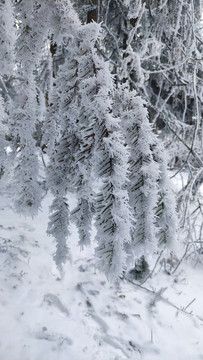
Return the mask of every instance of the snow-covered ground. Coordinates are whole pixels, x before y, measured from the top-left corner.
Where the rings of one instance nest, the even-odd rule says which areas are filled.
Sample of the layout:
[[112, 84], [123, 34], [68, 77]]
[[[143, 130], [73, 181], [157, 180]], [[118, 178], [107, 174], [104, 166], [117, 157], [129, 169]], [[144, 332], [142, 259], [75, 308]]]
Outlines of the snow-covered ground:
[[0, 198], [0, 360], [122, 360], [126, 359], [161, 360], [196, 360], [203, 359], [203, 295], [202, 266], [192, 268], [190, 264], [181, 263], [174, 275], [168, 275], [164, 270], [164, 266], [158, 263], [152, 279], [150, 278], [140, 287], [133, 283], [134, 279], [128, 277], [116, 285], [109, 283], [104, 276], [94, 268], [94, 249], [87, 249], [81, 253], [77, 245], [78, 235], [73, 225], [70, 241], [73, 257], [73, 263], [66, 265], [64, 275], [61, 280], [51, 257], [55, 248], [53, 240], [46, 235], [46, 230], [48, 215], [48, 208], [51, 200], [49, 195], [43, 200], [42, 209], [37, 218], [33, 219], [20, 217], [14, 213], [9, 195], [1, 193]]

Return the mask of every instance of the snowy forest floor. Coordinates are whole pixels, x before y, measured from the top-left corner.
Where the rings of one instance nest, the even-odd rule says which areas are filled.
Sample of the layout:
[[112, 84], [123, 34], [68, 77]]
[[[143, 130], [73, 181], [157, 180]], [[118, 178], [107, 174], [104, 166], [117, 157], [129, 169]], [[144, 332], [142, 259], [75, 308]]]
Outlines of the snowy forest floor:
[[[52, 198], [48, 195], [43, 201], [42, 210], [35, 219], [19, 217], [12, 209], [12, 203], [9, 195], [1, 193], [0, 198], [0, 360], [122, 360], [126, 359], [161, 360], [203, 360], [203, 283], [202, 279], [203, 269], [201, 264], [194, 268], [189, 264], [181, 263], [174, 275], [169, 275], [158, 264], [152, 278], [149, 278], [141, 288], [124, 278], [119, 285], [113, 285], [107, 281], [105, 277], [95, 269], [94, 250], [89, 248], [81, 252], [77, 245], [78, 237], [77, 232], [73, 225], [70, 241], [73, 258], [72, 264], [66, 264], [63, 278], [59, 280], [59, 275], [54, 265], [52, 257], [55, 247], [53, 240], [46, 235], [46, 230], [48, 218], [48, 209]], [[74, 203], [74, 197], [70, 200]]]

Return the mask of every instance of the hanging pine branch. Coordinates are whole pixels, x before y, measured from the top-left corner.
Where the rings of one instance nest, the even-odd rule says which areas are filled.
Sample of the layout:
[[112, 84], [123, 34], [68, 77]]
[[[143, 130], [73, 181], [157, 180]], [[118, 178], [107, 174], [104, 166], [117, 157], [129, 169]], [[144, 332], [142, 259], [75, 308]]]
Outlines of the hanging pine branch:
[[166, 245], [170, 249], [177, 239], [176, 227], [177, 223], [176, 207], [174, 195], [167, 168], [167, 154], [161, 142], [154, 133], [148, 119], [148, 114], [145, 102], [137, 95], [135, 91], [129, 91], [127, 87], [124, 85], [118, 87], [118, 91], [115, 98], [114, 110], [115, 114], [122, 116], [124, 133], [126, 134], [126, 143], [129, 147], [130, 156], [129, 165], [129, 181], [128, 185], [130, 204], [133, 210], [134, 220], [134, 227], [132, 234], [135, 255], [144, 255], [151, 254], [160, 246]]
[[[7, 133], [9, 133], [8, 120], [9, 107], [10, 95], [7, 87], [6, 82], [14, 73], [15, 63], [15, 56], [14, 51], [16, 39], [16, 33], [14, 25], [15, 22], [14, 17], [14, 11], [13, 6], [11, 0], [6, 0], [0, 4], [0, 44], [1, 48], [0, 55], [0, 85], [1, 89], [0, 100], [0, 125], [1, 129], [0, 142], [0, 166], [2, 173], [4, 170], [6, 165], [8, 166], [6, 150], [5, 151], [6, 147], [10, 145], [7, 139], [11, 140]], [[12, 163], [9, 161], [9, 165]]]
[[172, 249], [176, 243], [177, 239], [177, 230], [178, 220], [176, 210], [176, 205], [175, 196], [171, 181], [169, 177], [167, 165], [168, 165], [168, 158], [167, 153], [162, 144], [161, 141], [157, 141], [155, 146], [153, 148], [154, 159], [159, 165], [160, 174], [158, 183], [159, 189], [159, 197], [156, 214], [157, 218], [157, 223], [159, 231], [158, 234], [159, 245], [161, 246], [166, 245], [167, 248]]
[[130, 154], [129, 167], [129, 180], [128, 187], [130, 203], [133, 211], [134, 223], [134, 228], [131, 233], [136, 255], [146, 255], [156, 250], [157, 242], [157, 234], [155, 209], [158, 201], [158, 190], [159, 166], [153, 157], [152, 147], [157, 141], [156, 136], [153, 134], [152, 129], [149, 123], [147, 110], [144, 103], [140, 97], [136, 95], [135, 91], [130, 91], [126, 88], [121, 88], [120, 99], [122, 99], [122, 118], [126, 136], [126, 142], [129, 147]]
[[[50, 89], [49, 98], [49, 110], [47, 118], [47, 141], [43, 138], [48, 148], [47, 151], [50, 157], [47, 173], [47, 182], [54, 196], [53, 202], [50, 208], [50, 219], [47, 232], [56, 238], [56, 252], [54, 259], [59, 270], [62, 270], [62, 266], [71, 255], [67, 243], [67, 239], [69, 232], [70, 213], [67, 201], [67, 192], [75, 189], [77, 171], [75, 166], [76, 162], [76, 155], [79, 145], [78, 121], [80, 112], [80, 106], [78, 101], [77, 68], [77, 51], [75, 37], [77, 17], [69, 2], [65, 3], [58, 1], [54, 10], [57, 21], [52, 22], [52, 31], [54, 31], [54, 36], [53, 41], [57, 41], [57, 46], [63, 45], [63, 50], [67, 52], [67, 58], [64, 64], [60, 66], [58, 72], [54, 75], [53, 82], [54, 86]], [[69, 52], [66, 50], [68, 44]]]
[[11, 0], [6, 0], [3, 2], [1, 2], [0, 7], [0, 43], [1, 47], [0, 60], [1, 66], [0, 70], [0, 74], [1, 76], [5, 75], [9, 76], [14, 73], [15, 60], [14, 49], [16, 41], [16, 32], [14, 24], [15, 23], [14, 14], [13, 4]]
[[0, 178], [4, 170], [4, 168], [6, 164], [6, 139], [7, 127], [5, 123], [5, 112], [3, 104], [3, 100], [2, 99], [0, 95]]
[[41, 51], [44, 44], [44, 40], [47, 35], [47, 24], [41, 13], [42, 7], [31, 1], [17, 4], [17, 18], [20, 24], [18, 39], [16, 43], [16, 57], [18, 68], [18, 75], [20, 79], [20, 83], [18, 91], [12, 104], [11, 113], [11, 120], [10, 127], [13, 139], [13, 151], [17, 152], [15, 169], [14, 170], [14, 182], [16, 197], [15, 206], [18, 211], [27, 215], [36, 215], [40, 206], [42, 190], [39, 184], [39, 164], [37, 151], [35, 141], [33, 137], [36, 129], [37, 107], [37, 95], [34, 74], [35, 67], [39, 62]]
[[[124, 145], [124, 140], [120, 130], [120, 120], [112, 116], [112, 107], [111, 98], [113, 95], [113, 82], [107, 65], [97, 55], [94, 46], [96, 40], [95, 33], [96, 24], [88, 24], [83, 27], [79, 33], [81, 39], [80, 46], [80, 50], [83, 54], [83, 64], [80, 65], [80, 80], [79, 84], [81, 96], [82, 107], [88, 121], [84, 129], [83, 134], [84, 144], [86, 140], [87, 158], [91, 154], [91, 161], [97, 178], [101, 180], [101, 186], [97, 195], [95, 203], [96, 213], [96, 226], [97, 232], [96, 239], [98, 243], [96, 250], [100, 270], [104, 271], [109, 278], [114, 279], [119, 277], [125, 268], [126, 258], [124, 247], [126, 243], [130, 242], [131, 216], [128, 204], [128, 195], [125, 189], [126, 180], [128, 152]], [[88, 67], [83, 66], [88, 62]], [[89, 45], [86, 39], [90, 39]]]
[[[78, 195], [78, 204], [82, 204], [87, 211], [82, 213], [77, 207], [73, 213], [79, 228], [81, 247], [89, 242], [88, 236], [92, 215], [92, 196], [91, 183], [88, 178], [91, 173], [92, 167], [96, 170], [96, 176], [102, 178], [101, 192], [103, 196], [98, 195], [96, 202], [97, 219], [96, 223], [97, 229], [97, 240], [99, 244], [97, 251], [100, 269], [106, 272], [109, 277], [120, 277], [125, 266], [125, 257], [124, 244], [130, 241], [129, 231], [130, 223], [130, 214], [128, 206], [128, 197], [127, 192], [124, 188], [126, 179], [128, 153], [124, 145], [124, 141], [119, 130], [119, 121], [112, 116], [110, 94], [113, 90], [112, 80], [107, 65], [96, 56], [95, 44], [98, 34], [99, 26], [95, 24], [90, 24], [83, 26], [74, 26], [70, 20], [73, 42], [68, 35], [66, 42], [70, 41], [71, 46], [67, 47], [67, 63], [61, 67], [65, 82], [60, 78], [58, 90], [61, 95], [60, 107], [62, 116], [60, 120], [62, 136], [68, 133], [71, 144], [67, 150], [63, 152], [65, 156], [72, 161], [74, 177], [74, 185]], [[74, 136], [78, 139], [78, 148], [74, 148], [75, 153], [69, 150], [74, 143], [74, 138], [69, 129], [73, 129]], [[61, 138], [59, 138], [55, 149], [60, 149]], [[84, 189], [91, 192], [84, 197]], [[54, 168], [58, 168], [56, 160]], [[71, 153], [67, 156], [67, 151]]]

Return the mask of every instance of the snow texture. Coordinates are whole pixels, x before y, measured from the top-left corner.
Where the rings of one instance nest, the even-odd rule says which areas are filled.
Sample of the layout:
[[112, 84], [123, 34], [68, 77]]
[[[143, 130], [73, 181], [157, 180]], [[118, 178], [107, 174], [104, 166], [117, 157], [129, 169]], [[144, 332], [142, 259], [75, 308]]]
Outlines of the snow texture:
[[[70, 244], [74, 262], [65, 264], [64, 277], [59, 277], [59, 273], [54, 264], [52, 257], [54, 245], [46, 233], [46, 226], [48, 219], [48, 209], [52, 199], [50, 194], [42, 201], [42, 212], [34, 219], [21, 217], [13, 211], [9, 194], [1, 183], [0, 208], [0, 295], [0, 360], [35, 360], [39, 359], [60, 360], [125, 360], [129, 359], [158, 360], [199, 360], [203, 358], [202, 328], [203, 324], [202, 295], [203, 290], [202, 279], [202, 269], [200, 265], [194, 269], [190, 266], [182, 263], [174, 275], [169, 275], [164, 271], [163, 260], [159, 261], [152, 279], [148, 279], [142, 287], [137, 286], [137, 282], [127, 272], [124, 279], [118, 284], [114, 285], [108, 282], [105, 276], [95, 271], [95, 258], [92, 248], [86, 248], [82, 253], [77, 245], [79, 239], [75, 226], [70, 227], [72, 232]], [[170, 257], [164, 262], [168, 271], [176, 260]], [[73, 195], [69, 195], [69, 201], [71, 208], [75, 207], [76, 200]]]

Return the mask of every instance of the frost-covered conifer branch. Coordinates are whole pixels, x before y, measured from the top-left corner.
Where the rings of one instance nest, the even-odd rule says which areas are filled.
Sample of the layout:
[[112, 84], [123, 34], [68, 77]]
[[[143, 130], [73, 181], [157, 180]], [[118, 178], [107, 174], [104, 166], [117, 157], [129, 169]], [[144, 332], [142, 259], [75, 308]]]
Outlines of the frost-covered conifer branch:
[[[89, 24], [80, 29], [80, 50], [83, 54], [83, 64], [80, 59], [79, 68], [79, 86], [81, 97], [81, 101], [84, 123], [80, 123], [85, 127], [82, 132], [83, 142], [81, 155], [83, 155], [80, 160], [86, 161], [90, 158], [91, 162], [96, 173], [96, 178], [101, 179], [101, 188], [97, 195], [95, 204], [96, 216], [96, 225], [97, 233], [96, 238], [98, 245], [96, 252], [99, 259], [99, 268], [106, 273], [109, 278], [118, 278], [122, 273], [125, 267], [126, 256], [124, 249], [124, 244], [130, 242], [131, 215], [129, 210], [128, 199], [128, 195], [125, 189], [128, 153], [124, 145], [124, 140], [120, 132], [119, 120], [112, 116], [112, 108], [111, 99], [113, 88], [112, 80], [107, 65], [97, 56], [94, 46], [96, 39], [96, 24]], [[85, 66], [87, 58], [87, 66]]]
[[74, 158], [78, 143], [78, 139], [75, 130], [78, 113], [78, 109], [75, 105], [75, 113], [69, 111], [69, 99], [73, 100], [74, 104], [74, 94], [75, 90], [69, 91], [73, 86], [72, 85], [76, 80], [74, 76], [75, 68], [70, 60], [70, 63], [65, 63], [59, 70], [57, 78], [55, 80], [56, 84], [51, 91], [51, 101], [55, 100], [50, 106], [50, 117], [48, 145], [48, 152], [50, 159], [47, 171], [47, 179], [48, 185], [53, 194], [54, 198], [53, 202], [50, 208], [50, 221], [48, 225], [48, 233], [55, 237], [56, 241], [56, 253], [54, 257], [57, 266], [61, 271], [63, 263], [70, 257], [69, 249], [66, 243], [69, 232], [70, 213], [66, 197], [67, 197], [67, 191], [74, 190], [74, 175], [75, 171], [74, 166]]
[[[68, 228], [70, 216], [68, 206], [56, 208], [67, 195], [67, 191], [76, 191], [78, 198], [78, 207], [72, 212], [71, 216], [78, 227], [80, 239], [79, 243], [81, 247], [90, 243], [89, 234], [92, 220], [91, 205], [92, 200], [90, 195], [88, 173], [89, 168], [86, 162], [81, 160], [82, 152], [82, 138], [81, 131], [86, 126], [86, 122], [81, 103], [81, 97], [78, 83], [81, 77], [86, 76], [83, 74], [78, 75], [81, 70], [83, 54], [79, 48], [80, 39], [78, 33], [82, 27], [78, 19], [69, 2], [66, 3], [58, 1], [56, 7], [56, 13], [59, 19], [58, 26], [60, 31], [55, 38], [60, 44], [62, 41], [66, 55], [66, 59], [63, 65], [60, 66], [56, 79], [54, 79], [55, 86], [51, 89], [51, 93], [49, 111], [50, 116], [49, 123], [49, 131], [48, 148], [49, 156], [52, 152], [48, 169], [48, 183], [54, 196], [53, 204], [50, 209], [52, 213], [47, 231], [55, 237], [57, 242], [55, 259], [57, 267], [61, 269], [62, 265], [70, 255], [68, 247], [66, 243], [69, 232]], [[63, 226], [64, 215], [66, 218], [66, 227]], [[64, 248], [64, 255], [60, 258], [62, 248]], [[57, 129], [55, 137], [53, 129]], [[89, 39], [84, 40], [89, 44]], [[87, 64], [87, 68], [92, 66]], [[82, 161], [83, 165], [79, 165]]]
[[[130, 152], [129, 169], [129, 180], [128, 187], [130, 203], [133, 213], [133, 217], [134, 227], [131, 233], [133, 242], [134, 250], [136, 256], [149, 254], [156, 250], [157, 244], [157, 238], [156, 238], [158, 230], [156, 226], [156, 208], [158, 201], [158, 181], [160, 174], [159, 164], [154, 160], [152, 148], [157, 141], [156, 137], [153, 133], [148, 118], [147, 110], [141, 98], [137, 96], [134, 91], [131, 92], [126, 88], [122, 86], [119, 90], [117, 105], [120, 101], [120, 113], [122, 117], [122, 124], [125, 134], [125, 140]], [[115, 104], [115, 112], [117, 106]]]
[[[128, 206], [128, 197], [127, 192], [124, 188], [126, 179], [127, 165], [127, 152], [124, 146], [124, 141], [119, 130], [119, 121], [111, 116], [111, 102], [109, 96], [113, 89], [112, 81], [107, 65], [96, 56], [95, 43], [98, 35], [99, 27], [96, 23], [78, 27], [77, 23], [77, 30], [72, 26], [72, 33], [75, 37], [71, 43], [71, 50], [67, 50], [67, 63], [61, 67], [59, 74], [60, 78], [58, 90], [61, 95], [60, 104], [60, 112], [64, 116], [60, 119], [62, 133], [68, 131], [71, 144], [73, 144], [73, 134], [78, 137], [79, 146], [72, 155], [65, 151], [64, 152], [72, 162], [74, 177], [73, 185], [77, 191], [78, 205], [72, 214], [78, 226], [81, 246], [89, 243], [89, 232], [92, 219], [92, 208], [93, 196], [91, 180], [92, 165], [96, 171], [97, 177], [101, 179], [103, 184], [97, 197], [96, 205], [97, 217], [96, 225], [97, 229], [97, 240], [99, 244], [97, 248], [100, 269], [104, 271], [110, 278], [119, 277], [122, 273], [125, 266], [125, 260], [124, 243], [130, 241], [129, 231], [130, 225], [130, 214]], [[70, 129], [74, 132], [71, 136]], [[66, 173], [64, 178], [68, 179]]]
[[13, 151], [17, 151], [16, 159], [16, 163], [14, 171], [14, 183], [16, 195], [16, 199], [15, 204], [17, 211], [27, 215], [36, 215], [40, 206], [41, 200], [41, 188], [39, 184], [39, 161], [34, 137], [37, 113], [37, 95], [34, 74], [35, 67], [39, 64], [41, 51], [44, 45], [44, 41], [47, 36], [47, 26], [45, 14], [43, 6], [38, 6], [32, 0], [18, 4], [16, 15], [19, 23], [19, 35], [16, 44], [16, 58], [18, 69], [18, 73], [21, 79], [21, 83], [14, 100], [12, 103], [10, 128], [16, 149], [13, 146]]
[[0, 97], [0, 178], [6, 164], [6, 137], [7, 127], [4, 122], [5, 122], [5, 112], [2, 98]]
[[15, 57], [14, 50], [16, 38], [16, 33], [14, 25], [15, 22], [14, 17], [14, 12], [13, 5], [11, 0], [6, 0], [0, 4], [0, 44], [1, 48], [0, 55], [0, 81], [1, 85], [0, 106], [0, 124], [1, 128], [0, 143], [0, 168], [2, 173], [7, 165], [8, 168], [8, 164], [6, 152], [6, 147], [8, 146], [8, 142], [6, 140], [8, 137], [9, 128], [8, 127], [8, 118], [10, 94], [5, 83], [5, 79], [9, 79], [14, 73], [15, 63]]
[[178, 236], [177, 232], [178, 228], [178, 224], [177, 209], [174, 190], [172, 186], [172, 183], [169, 177], [168, 168], [168, 158], [167, 153], [162, 143], [158, 139], [153, 149], [154, 158], [159, 165], [159, 169], [160, 173], [158, 182], [158, 186], [159, 190], [158, 197], [157, 211], [156, 213], [158, 229], [159, 229], [158, 235], [159, 245], [166, 245], [168, 249], [173, 249], [174, 245], [177, 241]]
[[124, 131], [126, 144], [128, 145], [130, 154], [129, 167], [129, 180], [128, 187], [130, 203], [133, 210], [134, 224], [134, 228], [131, 234], [134, 246], [134, 252], [135, 256], [142, 255], [152, 254], [155, 249], [161, 245], [165, 245], [171, 248], [177, 239], [176, 228], [177, 220], [175, 199], [168, 173], [167, 166], [167, 157], [163, 146], [161, 142], [153, 132], [152, 128], [149, 123], [147, 110], [145, 102], [137, 95], [135, 91], [129, 91], [127, 87], [124, 85], [118, 87], [118, 91], [116, 95], [114, 107], [114, 112], [122, 117], [122, 124]]
[[14, 12], [12, 0], [5, 0], [3, 4], [1, 1], [0, 8], [0, 43], [1, 47], [0, 60], [1, 67], [0, 68], [0, 76], [5, 75], [9, 76], [14, 73], [15, 61], [14, 49], [16, 41], [16, 32], [14, 24], [15, 22], [14, 16]]

